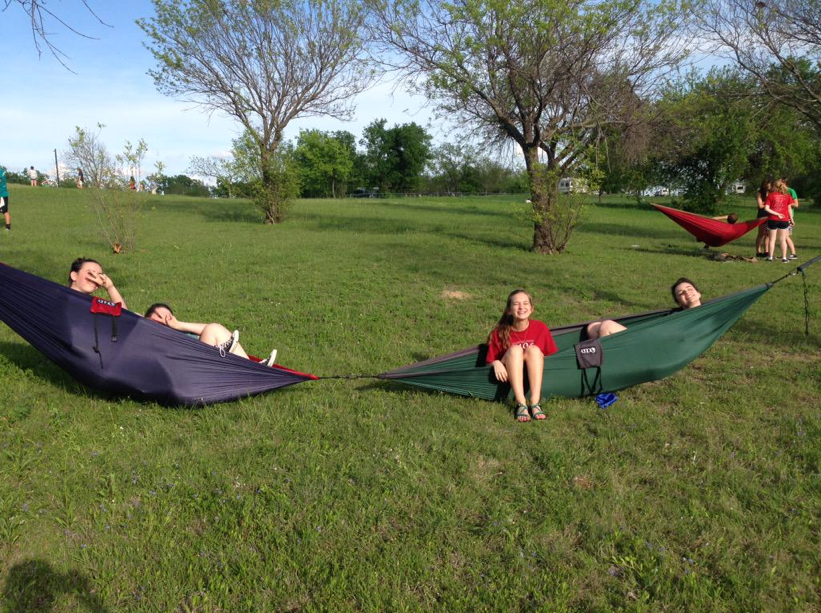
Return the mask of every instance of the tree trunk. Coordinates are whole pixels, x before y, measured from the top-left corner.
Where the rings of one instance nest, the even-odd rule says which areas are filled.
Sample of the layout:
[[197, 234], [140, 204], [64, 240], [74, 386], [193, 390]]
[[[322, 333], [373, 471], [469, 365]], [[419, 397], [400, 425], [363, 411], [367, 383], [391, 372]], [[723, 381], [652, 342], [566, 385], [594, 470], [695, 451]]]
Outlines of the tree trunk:
[[272, 173], [269, 165], [267, 159], [263, 159], [262, 166], [262, 177], [261, 194], [259, 194], [261, 207], [265, 215], [264, 222], [265, 225], [282, 223], [284, 220], [283, 204], [280, 200], [280, 196], [277, 184], [277, 177]]
[[555, 171], [540, 163], [538, 157], [538, 150], [534, 148], [525, 152], [525, 161], [530, 185], [531, 199], [533, 209], [534, 231], [531, 251], [542, 254], [553, 254], [559, 252], [551, 231], [549, 215], [558, 198], [558, 179], [555, 175]]

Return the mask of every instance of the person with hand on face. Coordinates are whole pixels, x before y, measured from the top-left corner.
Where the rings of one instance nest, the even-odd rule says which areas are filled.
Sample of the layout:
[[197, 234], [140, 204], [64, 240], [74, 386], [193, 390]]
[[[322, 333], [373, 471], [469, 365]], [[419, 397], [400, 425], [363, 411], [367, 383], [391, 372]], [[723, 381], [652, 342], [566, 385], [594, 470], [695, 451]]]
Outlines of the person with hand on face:
[[[701, 295], [698, 289], [693, 282], [686, 278], [681, 277], [670, 288], [674, 300], [678, 305], [678, 310], [684, 310], [696, 307], [701, 306]], [[628, 328], [613, 320], [608, 319], [587, 324], [586, 333], [588, 339], [602, 338], [614, 334], [621, 332]]]
[[[216, 347], [222, 353], [231, 353], [250, 360], [248, 355], [238, 341], [239, 331], [230, 332], [227, 328], [218, 323], [192, 323], [179, 321], [174, 315], [172, 310], [167, 304], [155, 303], [149, 307], [144, 316], [146, 318], [175, 330], [183, 332], [195, 337], [203, 343]], [[275, 362], [278, 350], [274, 349], [266, 360], [260, 362], [271, 367]]]
[[[534, 310], [532, 297], [525, 290], [517, 289], [508, 296], [506, 307], [488, 340], [489, 347], [485, 362], [492, 365], [496, 379], [501, 382], [508, 382], [514, 394], [516, 404], [515, 409], [515, 419], [520, 422], [546, 419], [540, 404], [545, 357], [558, 351], [556, 344], [546, 324], [540, 321], [529, 319]], [[524, 377], [526, 371], [530, 388], [530, 405], [529, 410], [524, 390]]]
[[69, 287], [74, 290], [85, 294], [92, 295], [99, 289], [103, 288], [107, 293], [111, 302], [120, 303], [123, 309], [127, 309], [127, 305], [111, 279], [104, 273], [100, 264], [96, 260], [85, 258], [77, 258], [71, 265], [69, 277]]

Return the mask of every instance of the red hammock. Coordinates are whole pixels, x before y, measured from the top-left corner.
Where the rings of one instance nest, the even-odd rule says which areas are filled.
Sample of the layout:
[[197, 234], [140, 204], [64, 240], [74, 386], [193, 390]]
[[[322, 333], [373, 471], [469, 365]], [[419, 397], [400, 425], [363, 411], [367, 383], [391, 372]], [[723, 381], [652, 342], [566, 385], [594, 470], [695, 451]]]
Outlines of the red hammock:
[[663, 213], [708, 246], [719, 247], [735, 240], [764, 223], [767, 218], [762, 218], [749, 221], [738, 222], [733, 224], [703, 216], [651, 203], [653, 207]]

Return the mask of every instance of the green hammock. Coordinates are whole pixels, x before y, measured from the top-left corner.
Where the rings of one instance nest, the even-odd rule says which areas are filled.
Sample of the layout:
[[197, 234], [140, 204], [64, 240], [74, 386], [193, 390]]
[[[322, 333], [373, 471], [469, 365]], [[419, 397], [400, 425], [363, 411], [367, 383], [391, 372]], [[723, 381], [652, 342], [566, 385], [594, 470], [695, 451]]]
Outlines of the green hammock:
[[[589, 322], [551, 329], [559, 351], [545, 358], [545, 367], [542, 397], [577, 397], [615, 391], [634, 385], [667, 377], [681, 369], [705, 351], [735, 323], [751, 305], [772, 287], [771, 283], [709, 301], [697, 308], [682, 311], [677, 309], [663, 310], [616, 318], [627, 330], [601, 339], [603, 360], [599, 373], [597, 368], [582, 369], [578, 365], [575, 346], [584, 340], [584, 330]], [[485, 364], [486, 344], [455, 353], [417, 363], [378, 375], [380, 379], [393, 380], [419, 387], [489, 400], [503, 400], [511, 394], [510, 386], [496, 380], [491, 366]]]

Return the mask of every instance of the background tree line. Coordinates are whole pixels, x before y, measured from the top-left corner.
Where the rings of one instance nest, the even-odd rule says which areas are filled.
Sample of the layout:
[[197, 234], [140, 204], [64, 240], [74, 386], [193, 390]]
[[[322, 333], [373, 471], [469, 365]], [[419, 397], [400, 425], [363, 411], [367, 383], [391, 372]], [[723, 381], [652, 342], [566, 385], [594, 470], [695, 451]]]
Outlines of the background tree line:
[[[239, 0], [153, 0], [154, 16], [138, 21], [157, 66], [149, 71], [159, 91], [232, 116], [244, 129], [240, 150], [248, 165], [212, 160], [227, 191], [244, 183], [268, 223], [282, 223], [289, 199], [301, 193], [338, 195], [350, 180], [383, 190], [407, 191], [420, 187], [422, 160], [432, 155], [423, 130], [411, 123], [389, 129], [376, 121], [365, 130], [366, 157], [353, 156], [352, 138], [345, 133], [304, 133], [295, 145], [284, 140], [285, 129], [294, 118], [324, 116], [347, 120], [352, 115], [354, 98], [391, 70], [413, 91], [424, 94], [435, 109], [484, 147], [514, 146], [524, 162], [532, 211], [534, 252], [561, 253], [578, 218], [578, 203], [559, 196], [558, 183], [562, 176], [583, 177], [609, 191], [665, 183], [682, 190], [686, 208], [707, 212], [718, 206], [728, 183], [742, 177], [754, 182], [767, 174], [789, 174], [807, 195], [819, 195], [812, 172], [817, 166], [816, 140], [821, 127], [821, 20], [817, 0], [560, 0], [523, 0], [513, 3], [490, 0], [325, 0], [258, 2]], [[726, 58], [729, 67], [703, 76], [679, 76], [695, 40], [712, 56]], [[49, 41], [37, 3], [15, 1], [31, 15], [35, 40]], [[439, 151], [438, 178], [455, 186], [448, 151]]]
[[[415, 122], [388, 127], [386, 119], [377, 119], [367, 126], [359, 140], [349, 131], [302, 130], [294, 142], [282, 141], [278, 155], [293, 192], [288, 195], [309, 198], [330, 198], [418, 193], [454, 194], [461, 193], [479, 194], [527, 192], [527, 180], [522, 167], [517, 168], [475, 151], [476, 147], [449, 144], [433, 145], [431, 135]], [[220, 197], [253, 197], [255, 184], [260, 178], [256, 171], [255, 149], [245, 134], [233, 142], [231, 159], [192, 157], [188, 172], [216, 183], [213, 193]]]

